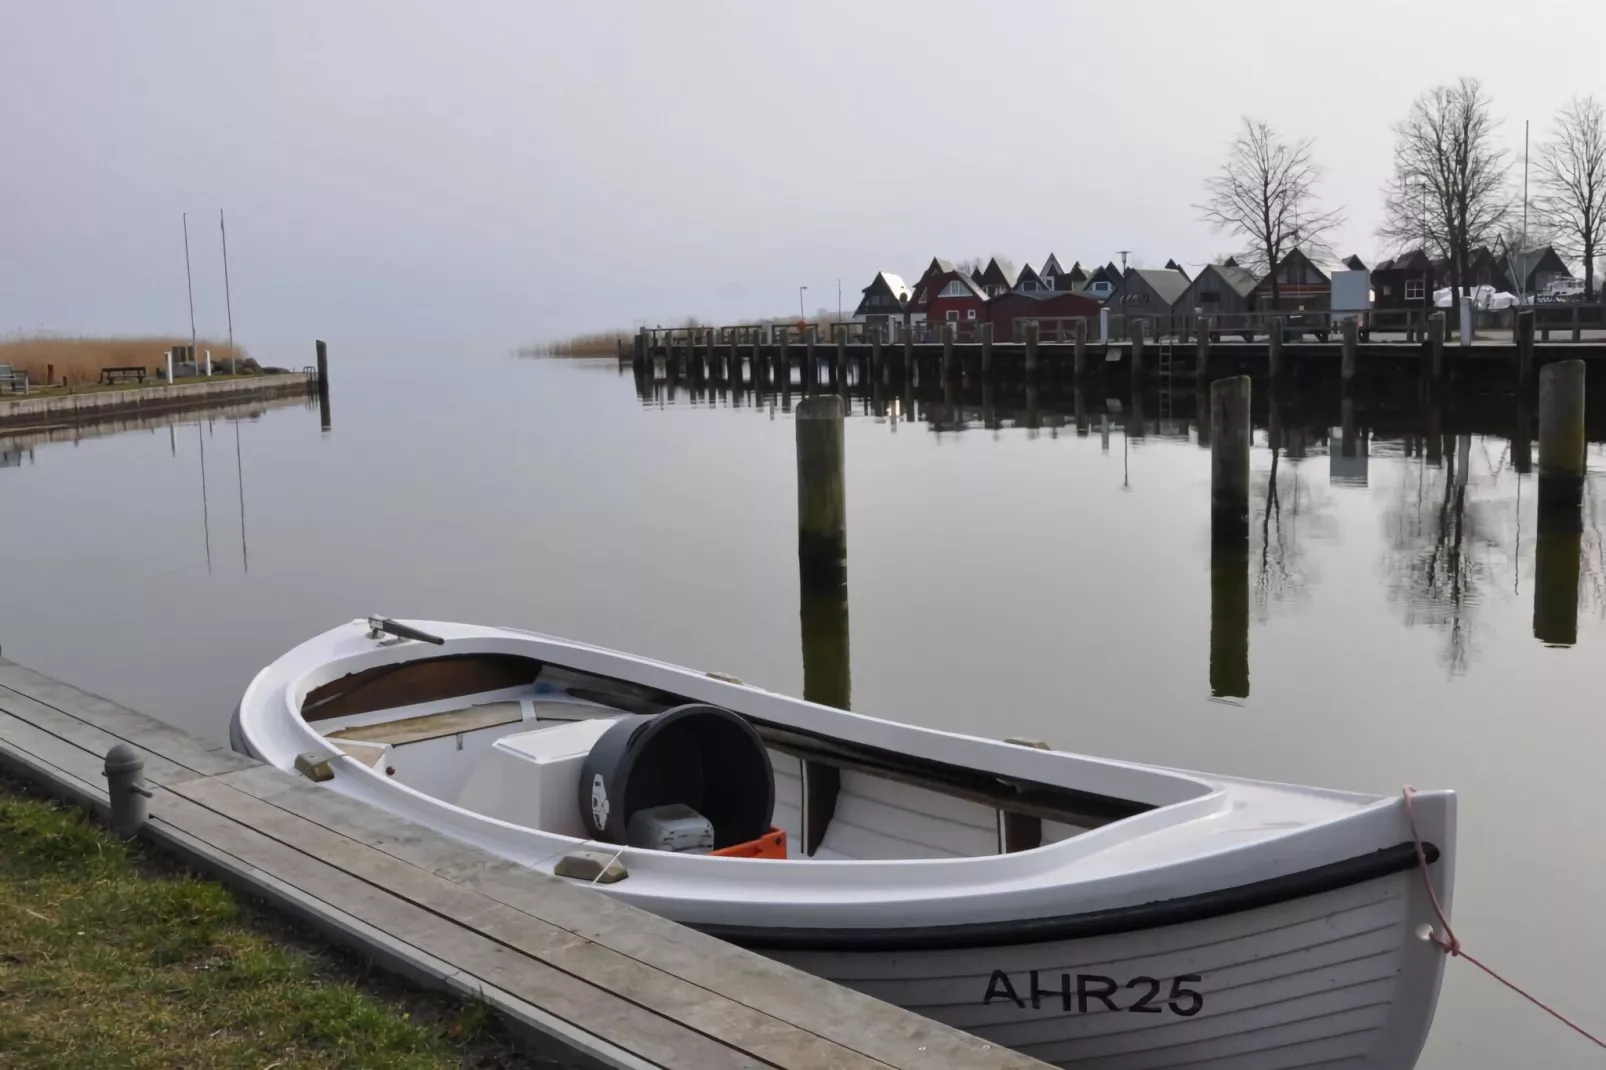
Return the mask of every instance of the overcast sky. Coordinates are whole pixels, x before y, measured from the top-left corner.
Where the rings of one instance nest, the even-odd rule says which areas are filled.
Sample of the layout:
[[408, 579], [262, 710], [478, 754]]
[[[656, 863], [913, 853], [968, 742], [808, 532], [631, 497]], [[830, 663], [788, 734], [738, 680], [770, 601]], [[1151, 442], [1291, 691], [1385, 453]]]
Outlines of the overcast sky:
[[1123, 248], [1153, 267], [1172, 257], [1191, 266], [1241, 244], [1197, 221], [1202, 178], [1219, 165], [1241, 115], [1262, 116], [1287, 136], [1315, 136], [1327, 202], [1349, 211], [1335, 247], [1371, 259], [1394, 123], [1423, 89], [1467, 73], [1487, 83], [1520, 174], [1524, 118], [1538, 138], [1571, 95], [1606, 94], [1606, 3], [1360, 0], [1310, 5], [1264, 2], [1027, 3], [707, 2], [255, 2], [17, 3], [0, 5], [0, 329], [87, 332], [188, 331], [180, 213], [188, 211], [199, 328], [221, 334], [225, 317], [216, 214], [227, 209], [236, 332], [248, 344], [326, 337], [530, 339], [693, 314], [715, 318], [785, 313], [808, 285], [807, 309], [848, 304], [879, 268], [915, 276], [932, 255], [1107, 261]]

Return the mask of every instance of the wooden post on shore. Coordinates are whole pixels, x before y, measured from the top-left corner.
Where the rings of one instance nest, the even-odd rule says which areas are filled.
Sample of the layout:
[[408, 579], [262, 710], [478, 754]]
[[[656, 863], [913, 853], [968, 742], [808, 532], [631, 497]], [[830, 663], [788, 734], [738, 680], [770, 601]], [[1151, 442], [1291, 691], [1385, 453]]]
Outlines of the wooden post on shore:
[[944, 322], [942, 329], [942, 377], [945, 382], [956, 374], [957, 367], [957, 360], [955, 350], [955, 324]]
[[844, 412], [844, 399], [834, 395], [816, 395], [801, 400], [795, 411], [798, 512], [798, 549], [802, 578], [806, 587], [839, 584], [845, 567], [846, 551]]
[[1516, 370], [1518, 390], [1528, 390], [1533, 383], [1534, 367], [1534, 321], [1535, 313], [1531, 310], [1522, 310], [1517, 313], [1515, 332], [1517, 368]]
[[315, 344], [317, 375], [317, 390], [319, 403], [321, 431], [329, 432], [332, 428], [332, 422], [330, 404], [330, 390], [328, 372], [328, 359], [326, 342], [316, 339]]
[[1358, 352], [1358, 323], [1355, 317], [1348, 317], [1340, 323], [1342, 344], [1341, 351], [1341, 387], [1346, 391], [1350, 389], [1355, 378]]
[[1247, 698], [1249, 691], [1248, 632], [1249, 628], [1248, 521], [1251, 381], [1246, 375], [1214, 381], [1210, 386], [1211, 464], [1211, 580], [1210, 687], [1213, 697]]
[[981, 372], [984, 377], [992, 374], [993, 366], [993, 324], [989, 322], [978, 324], [978, 330], [980, 334], [981, 356]]
[[1038, 373], [1039, 355], [1040, 325], [1033, 320], [1025, 325], [1024, 356], [1024, 371], [1027, 376], [1034, 376]]
[[1428, 315], [1428, 326], [1427, 333], [1429, 376], [1432, 381], [1436, 382], [1442, 379], [1444, 370], [1443, 360], [1446, 325], [1446, 315], [1441, 310]]
[[1284, 336], [1283, 321], [1282, 317], [1275, 316], [1268, 318], [1268, 375], [1274, 381], [1281, 377], [1283, 369], [1282, 355]]
[[1073, 377], [1079, 381], [1086, 375], [1087, 367], [1087, 340], [1088, 326], [1086, 318], [1078, 318], [1073, 324]]
[[1201, 314], [1196, 317], [1196, 360], [1194, 374], [1196, 384], [1205, 384], [1208, 380], [1208, 373], [1211, 339], [1209, 317]]

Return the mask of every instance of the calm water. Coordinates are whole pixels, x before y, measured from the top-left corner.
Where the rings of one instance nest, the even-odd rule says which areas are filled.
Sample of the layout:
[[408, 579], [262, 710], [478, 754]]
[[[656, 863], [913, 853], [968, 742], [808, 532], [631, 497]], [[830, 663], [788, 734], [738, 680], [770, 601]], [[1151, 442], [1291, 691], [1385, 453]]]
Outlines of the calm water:
[[[1213, 611], [1207, 451], [1199, 447], [1191, 396], [1146, 400], [1139, 435], [1129, 402], [1111, 416], [1103, 398], [1069, 396], [1008, 390], [880, 400], [893, 416], [856, 415], [847, 423], [848, 605], [800, 607], [792, 425], [782, 407], [640, 386], [612, 366], [512, 359], [500, 351], [362, 352], [335, 346], [333, 431], [322, 433], [316, 409], [294, 401], [244, 419], [183, 420], [75, 442], [0, 443], [0, 643], [6, 656], [217, 739], [252, 673], [306, 636], [368, 612], [527, 626], [739, 676], [772, 689], [801, 694], [808, 648], [811, 690], [850, 691], [854, 709], [989, 736], [1030, 736], [1097, 755], [1387, 793], [1407, 783], [1462, 791], [1457, 930], [1473, 952], [1594, 1026], [1606, 1024], [1592, 953], [1606, 942], [1597, 896], [1606, 872], [1595, 791], [1606, 734], [1595, 705], [1606, 612], [1599, 487], [1588, 487], [1576, 591], [1565, 540], [1536, 578], [1534, 476], [1519, 475], [1503, 402], [1432, 414], [1406, 396], [1360, 405], [1346, 443], [1338, 404], [1277, 412], [1284, 450], [1276, 461], [1258, 430], [1249, 568], [1217, 573]], [[1598, 1054], [1464, 964], [1452, 963], [1425, 1067], [1597, 1066]], [[1556, 639], [1576, 616], [1576, 644], [1556, 647], [1535, 639], [1535, 589], [1542, 632]]]

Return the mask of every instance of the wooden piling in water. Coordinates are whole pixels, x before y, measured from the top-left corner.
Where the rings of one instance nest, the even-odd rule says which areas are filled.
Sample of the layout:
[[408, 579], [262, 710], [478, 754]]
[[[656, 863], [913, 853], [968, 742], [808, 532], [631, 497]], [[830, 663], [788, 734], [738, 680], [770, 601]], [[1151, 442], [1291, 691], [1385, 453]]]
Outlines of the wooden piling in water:
[[943, 323], [941, 336], [942, 344], [942, 377], [945, 382], [954, 376], [957, 370], [957, 361], [955, 349], [955, 329], [953, 323]]
[[1519, 390], [1528, 390], [1533, 383], [1534, 367], [1534, 338], [1535, 314], [1531, 309], [1517, 312], [1515, 331], [1517, 369], [1516, 370], [1517, 384]]
[[332, 429], [327, 347], [324, 341], [316, 339], [315, 344], [317, 375], [317, 391], [319, 403], [321, 430], [326, 432]]
[[1274, 380], [1280, 378], [1283, 370], [1282, 356], [1284, 336], [1283, 317], [1271, 317], [1268, 322], [1268, 376]]
[[1578, 510], [1580, 503], [1586, 468], [1585, 405], [1585, 364], [1577, 359], [1552, 363], [1541, 369], [1539, 375], [1539, 510]]
[[1210, 387], [1211, 465], [1211, 522], [1213, 538], [1240, 539], [1247, 537], [1250, 470], [1249, 458], [1251, 437], [1250, 418], [1251, 383], [1248, 376], [1236, 376], [1213, 382]]
[[634, 340], [633, 360], [638, 364], [644, 364], [648, 358], [647, 341], [647, 328], [643, 327], [638, 330]]
[[1040, 325], [1034, 321], [1025, 324], [1024, 353], [1024, 371], [1027, 376], [1037, 375], [1039, 364]]
[[1236, 376], [1211, 383], [1209, 409], [1211, 456], [1211, 615], [1209, 676], [1212, 696], [1242, 698], [1249, 696], [1248, 634], [1249, 618], [1248, 540], [1251, 423], [1250, 418], [1251, 384], [1248, 376]]
[[1138, 319], [1133, 322], [1130, 330], [1131, 352], [1130, 371], [1132, 382], [1136, 384], [1142, 384], [1144, 376], [1144, 361], [1145, 357], [1144, 346], [1145, 325], [1143, 319]]
[[1428, 318], [1427, 343], [1428, 347], [1428, 368], [1430, 380], [1439, 381], [1444, 376], [1443, 360], [1446, 325], [1446, 315], [1441, 311], [1430, 314]]
[[843, 399], [835, 395], [816, 395], [801, 400], [795, 411], [798, 511], [798, 547], [801, 575], [805, 586], [840, 584], [846, 557], [844, 409]]
[[1341, 321], [1341, 385], [1344, 390], [1350, 389], [1356, 374], [1358, 339], [1358, 322], [1353, 316]]
[[870, 375], [873, 384], [883, 384], [885, 368], [883, 349], [883, 328], [877, 327], [871, 331]]
[[978, 325], [981, 349], [981, 372], [983, 376], [991, 375], [993, 368], [993, 325], [990, 321]]
[[1087, 373], [1087, 320], [1079, 318], [1073, 324], [1073, 376], [1080, 381]]
[[1196, 357], [1194, 373], [1196, 383], [1204, 383], [1208, 381], [1208, 371], [1211, 339], [1209, 317], [1204, 315], [1198, 315], [1196, 319]]
[[847, 342], [845, 330], [837, 329], [836, 344], [831, 372], [833, 388], [839, 393], [845, 393], [847, 389], [847, 368], [848, 360], [846, 346]]
[[813, 394], [817, 387], [818, 363], [816, 348], [818, 339], [818, 329], [816, 325], [811, 325], [806, 328], [805, 365], [802, 376], [805, 393]]
[[906, 321], [903, 326], [902, 347], [902, 374], [906, 382], [912, 381], [914, 373], [914, 357], [912, 331], [912, 327], [909, 322], [906, 313]]

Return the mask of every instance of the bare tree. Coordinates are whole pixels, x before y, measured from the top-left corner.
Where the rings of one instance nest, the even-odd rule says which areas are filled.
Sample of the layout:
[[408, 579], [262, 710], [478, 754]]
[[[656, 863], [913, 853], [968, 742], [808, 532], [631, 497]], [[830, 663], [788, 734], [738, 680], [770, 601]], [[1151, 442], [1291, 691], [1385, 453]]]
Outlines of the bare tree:
[[1606, 117], [1599, 102], [1591, 97], [1574, 100], [1559, 112], [1548, 139], [1538, 149], [1536, 170], [1539, 195], [1534, 204], [1536, 217], [1553, 233], [1552, 242], [1559, 253], [1570, 260], [1583, 260], [1586, 294], [1594, 293], [1594, 264], [1597, 253], [1606, 243]]
[[1494, 145], [1495, 124], [1490, 112], [1490, 102], [1477, 79], [1463, 78], [1457, 84], [1437, 87], [1417, 98], [1405, 120], [1395, 125], [1394, 175], [1384, 190], [1385, 220], [1378, 234], [1401, 251], [1425, 245], [1449, 262], [1453, 314], [1459, 316], [1461, 292], [1468, 277], [1471, 249], [1494, 240], [1511, 209], [1506, 152]]
[[1298, 246], [1309, 255], [1331, 256], [1326, 237], [1343, 222], [1343, 212], [1318, 210], [1316, 188], [1322, 171], [1312, 158], [1312, 139], [1291, 143], [1280, 138], [1267, 123], [1244, 117], [1242, 130], [1229, 147], [1228, 157], [1219, 174], [1206, 180], [1207, 203], [1195, 206], [1215, 229], [1243, 236], [1249, 244], [1237, 257], [1241, 266], [1271, 278], [1273, 308], [1280, 303], [1280, 284], [1274, 269], [1287, 253]]

